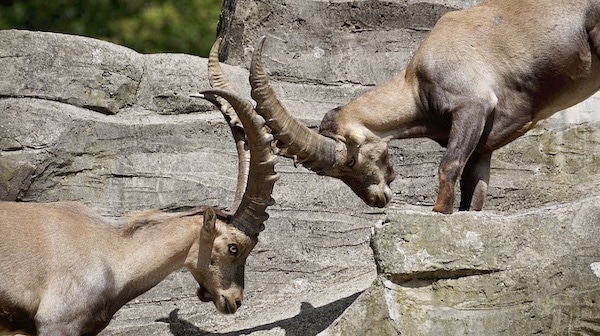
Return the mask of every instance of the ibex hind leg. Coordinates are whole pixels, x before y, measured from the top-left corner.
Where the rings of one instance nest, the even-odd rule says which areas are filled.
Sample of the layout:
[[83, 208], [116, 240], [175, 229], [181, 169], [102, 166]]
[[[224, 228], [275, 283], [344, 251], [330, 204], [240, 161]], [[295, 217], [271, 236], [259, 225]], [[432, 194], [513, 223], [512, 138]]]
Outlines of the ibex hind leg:
[[469, 158], [478, 144], [482, 135], [488, 115], [491, 110], [490, 105], [476, 102], [470, 102], [463, 105], [452, 113], [452, 124], [446, 152], [442, 158], [438, 172], [439, 184], [438, 196], [433, 208], [433, 211], [449, 214], [453, 212], [455, 196], [455, 189], [458, 180]]
[[460, 182], [461, 201], [459, 208], [460, 211], [465, 211], [469, 210], [474, 211], [478, 211], [482, 210], [485, 200], [490, 176], [491, 152], [482, 154], [476, 153], [472, 154], [464, 167]]

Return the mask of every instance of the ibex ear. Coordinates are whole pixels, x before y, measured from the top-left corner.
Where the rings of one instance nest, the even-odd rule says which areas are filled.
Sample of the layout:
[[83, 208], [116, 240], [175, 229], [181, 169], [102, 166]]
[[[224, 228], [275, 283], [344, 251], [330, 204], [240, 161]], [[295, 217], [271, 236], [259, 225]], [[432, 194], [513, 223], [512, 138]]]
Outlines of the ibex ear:
[[213, 208], [209, 207], [204, 212], [203, 231], [204, 229], [206, 233], [210, 234], [214, 233], [215, 230], [216, 216], [215, 212]]

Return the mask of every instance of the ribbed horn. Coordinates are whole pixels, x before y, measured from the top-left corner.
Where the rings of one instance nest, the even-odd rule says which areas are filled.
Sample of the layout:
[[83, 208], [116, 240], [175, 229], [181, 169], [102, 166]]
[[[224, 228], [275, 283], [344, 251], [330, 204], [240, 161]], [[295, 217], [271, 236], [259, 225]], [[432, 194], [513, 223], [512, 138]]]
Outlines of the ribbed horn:
[[262, 36], [253, 54], [250, 71], [250, 82], [252, 89], [251, 96], [257, 103], [256, 112], [264, 118], [267, 124], [273, 131], [274, 136], [278, 143], [278, 147], [284, 148], [287, 154], [294, 157], [296, 161], [317, 173], [336, 164], [336, 141], [312, 131], [289, 113], [278, 99], [274, 91], [271, 87], [262, 63], [262, 51], [266, 37]]
[[279, 159], [273, 152], [271, 144], [273, 137], [266, 126], [264, 121], [255, 111], [251, 103], [234, 92], [221, 89], [210, 89], [199, 94], [210, 101], [214, 101], [211, 95], [219, 96], [227, 100], [235, 110], [246, 131], [250, 155], [250, 162], [248, 178], [248, 183], [242, 197], [241, 203], [231, 219], [231, 224], [250, 235], [258, 235], [264, 228], [264, 223], [269, 217], [265, 209], [274, 202], [271, 196], [274, 185], [279, 177], [273, 168]]
[[216, 88], [220, 88], [228, 90], [237, 93], [237, 90], [231, 84], [227, 79], [222, 70], [219, 60], [219, 51], [222, 40], [222, 38], [217, 38], [210, 50], [208, 60], [209, 80], [211, 87]]
[[[235, 195], [229, 211], [234, 214], [241, 201], [242, 195], [246, 187], [249, 170], [250, 160], [250, 153], [248, 149], [246, 135], [243, 126], [234, 109], [225, 99], [217, 96], [217, 105], [221, 111], [229, 125], [235, 142], [238, 156], [238, 172]], [[218, 38], [214, 43], [210, 51], [208, 59], [208, 72], [209, 82], [212, 88], [218, 88], [227, 90], [238, 93], [227, 79], [223, 71], [219, 61], [219, 49], [223, 38]]]

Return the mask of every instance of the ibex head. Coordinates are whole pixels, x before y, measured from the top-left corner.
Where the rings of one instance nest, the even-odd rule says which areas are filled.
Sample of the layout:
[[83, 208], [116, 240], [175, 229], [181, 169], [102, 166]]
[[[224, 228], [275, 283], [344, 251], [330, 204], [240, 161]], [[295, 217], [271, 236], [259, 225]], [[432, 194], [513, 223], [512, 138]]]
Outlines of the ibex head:
[[[203, 227], [201, 231], [200, 239], [205, 240], [206, 244], [201, 243], [197, 256], [196, 266], [190, 269], [200, 285], [197, 296], [204, 301], [213, 301], [219, 311], [225, 313], [234, 313], [241, 304], [243, 295], [245, 262], [258, 240], [258, 235], [264, 228], [264, 223], [269, 217], [265, 211], [268, 206], [273, 204], [271, 193], [278, 176], [274, 169], [278, 157], [273, 153], [271, 144], [273, 137], [265, 126], [264, 120], [255, 112], [251, 103], [226, 87], [223, 82], [215, 81], [215, 77], [222, 78], [222, 71], [218, 62], [209, 63], [209, 73], [212, 89], [192, 96], [206, 99], [219, 106], [231, 128], [237, 145], [239, 165], [236, 193], [230, 213], [224, 213], [218, 217], [212, 209], [205, 210]], [[218, 44], [213, 49], [213, 55], [218, 49]], [[212, 248], [202, 250], [202, 246], [208, 246]]]
[[331, 176], [341, 180], [346, 184], [369, 206], [384, 207], [392, 198], [390, 183], [396, 178], [388, 157], [387, 140], [380, 138], [365, 128], [347, 121], [343, 118], [350, 111], [346, 111], [344, 106], [329, 111], [322, 120], [318, 134], [313, 132], [291, 115], [277, 98], [273, 90], [270, 86], [262, 62], [262, 50], [265, 38], [263, 37], [254, 53], [251, 66], [250, 81], [252, 88], [252, 97], [257, 103], [256, 111], [266, 119], [268, 125], [271, 129], [283, 154], [292, 157], [298, 162], [321, 175]]
[[248, 233], [231, 224], [231, 218], [224, 217], [218, 218], [213, 208], [207, 208], [204, 213], [203, 223], [201, 228], [197, 253], [190, 253], [186, 262], [190, 271], [200, 286], [197, 292], [199, 300], [206, 302], [212, 301], [220, 312], [228, 314], [234, 313], [241, 305], [243, 298], [245, 262], [257, 242], [257, 235], [253, 233]]

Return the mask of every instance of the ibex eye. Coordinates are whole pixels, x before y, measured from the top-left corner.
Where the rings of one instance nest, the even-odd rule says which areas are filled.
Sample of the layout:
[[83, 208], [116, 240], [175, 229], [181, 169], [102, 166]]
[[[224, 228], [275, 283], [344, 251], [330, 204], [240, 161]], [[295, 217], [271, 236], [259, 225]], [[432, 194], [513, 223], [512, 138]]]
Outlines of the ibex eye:
[[235, 244], [229, 244], [228, 247], [228, 252], [232, 255], [237, 255], [239, 251], [238, 246]]
[[350, 157], [352, 158], [348, 161], [347, 166], [351, 168], [355, 165], [356, 161], [357, 160], [353, 157]]

